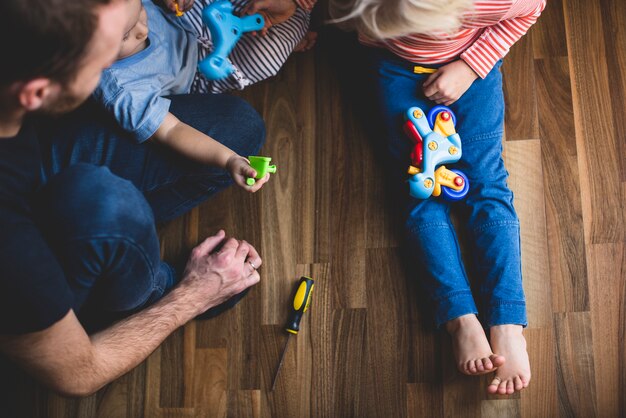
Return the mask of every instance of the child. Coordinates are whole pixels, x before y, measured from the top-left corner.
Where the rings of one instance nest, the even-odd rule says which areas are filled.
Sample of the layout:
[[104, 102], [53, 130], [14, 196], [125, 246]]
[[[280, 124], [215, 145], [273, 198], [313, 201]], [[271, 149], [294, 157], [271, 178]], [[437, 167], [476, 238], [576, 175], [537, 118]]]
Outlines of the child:
[[[269, 176], [259, 181], [252, 187], [246, 185], [246, 178], [256, 175], [247, 160], [213, 139], [182, 122], [169, 112], [170, 101], [163, 96], [188, 93], [219, 92], [235, 88], [239, 89], [275, 74], [304, 35], [308, 24], [308, 13], [301, 9], [295, 11], [291, 18], [277, 26], [269, 28], [265, 36], [243, 35], [230, 57], [236, 68], [235, 73], [228, 79], [210, 82], [197, 71], [197, 63], [211, 51], [210, 35], [201, 20], [202, 10], [211, 0], [200, 0], [191, 7], [192, 2], [187, 1], [183, 7], [190, 9], [180, 17], [148, 0], [129, 0], [128, 9], [131, 17], [117, 61], [103, 73], [100, 83], [93, 97], [115, 116], [119, 124], [139, 142], [151, 139], [168, 146], [187, 157], [207, 165], [222, 167], [229, 171], [236, 184], [252, 192], [258, 190], [267, 180]], [[244, 1], [238, 0], [234, 3], [236, 10], [241, 10]]]
[[[360, 42], [372, 48], [367, 48], [388, 139], [388, 146], [395, 165], [400, 171], [409, 165], [411, 143], [401, 130], [404, 111], [415, 105], [427, 110], [437, 104], [449, 105], [457, 117], [457, 129], [463, 142], [463, 158], [454, 166], [467, 173], [471, 188], [464, 202], [469, 214], [468, 228], [474, 244], [473, 255], [480, 283], [478, 298], [482, 322], [489, 331], [489, 341], [477, 317], [479, 310], [471, 291], [454, 230], [450, 221], [448, 204], [436, 198], [424, 200], [411, 199], [405, 225], [412, 252], [426, 272], [424, 283], [435, 306], [435, 316], [438, 327], [444, 325], [452, 337], [454, 353], [459, 370], [465, 374], [476, 375], [496, 371], [487, 389], [489, 393], [511, 394], [528, 386], [531, 376], [526, 344], [522, 332], [527, 323], [524, 294], [522, 285], [519, 223], [513, 204], [513, 196], [506, 183], [508, 174], [501, 159], [504, 107], [500, 63], [509, 49], [534, 23], [545, 6], [544, 0], [355, 0], [340, 20], [358, 30]], [[433, 74], [414, 74], [415, 65], [436, 69]], [[331, 10], [337, 15], [339, 1], [331, 2]]]

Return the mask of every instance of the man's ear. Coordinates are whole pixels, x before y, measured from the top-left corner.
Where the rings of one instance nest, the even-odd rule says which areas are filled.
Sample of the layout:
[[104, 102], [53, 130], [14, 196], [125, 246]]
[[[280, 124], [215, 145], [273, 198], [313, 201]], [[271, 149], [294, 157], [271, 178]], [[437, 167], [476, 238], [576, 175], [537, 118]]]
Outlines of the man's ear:
[[46, 100], [52, 93], [55, 89], [54, 83], [49, 78], [36, 78], [38, 79], [33, 79], [22, 84], [19, 89], [18, 98], [21, 105], [24, 108], [28, 111], [33, 111], [42, 107]]

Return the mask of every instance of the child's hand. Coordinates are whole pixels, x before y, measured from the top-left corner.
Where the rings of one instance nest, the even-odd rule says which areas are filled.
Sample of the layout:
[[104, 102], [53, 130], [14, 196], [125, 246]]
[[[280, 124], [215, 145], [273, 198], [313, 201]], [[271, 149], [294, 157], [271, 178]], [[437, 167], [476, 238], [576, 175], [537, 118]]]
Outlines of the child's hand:
[[458, 60], [441, 67], [427, 78], [423, 85], [423, 91], [426, 97], [434, 102], [448, 106], [458, 100], [469, 88], [473, 82], [478, 76], [464, 60]]
[[266, 35], [268, 30], [271, 26], [277, 25], [289, 19], [295, 12], [297, 6], [293, 0], [251, 0], [243, 9], [241, 13], [243, 15], [251, 15], [259, 12], [264, 18], [265, 22], [265, 27], [260, 32], [261, 35]]
[[180, 11], [185, 12], [192, 8], [193, 4], [194, 4], [194, 0], [163, 0], [164, 3], [167, 8], [173, 12], [176, 12], [176, 8], [175, 3], [177, 3]]
[[318, 33], [314, 31], [308, 31], [303, 38], [294, 49], [294, 52], [302, 52], [307, 51], [314, 47], [317, 41]]
[[251, 186], [247, 186], [246, 179], [249, 178], [253, 178], [256, 176], [256, 172], [250, 165], [248, 159], [236, 154], [234, 154], [227, 160], [226, 167], [236, 184], [250, 192], [255, 192], [261, 188], [270, 178], [270, 174], [269, 173], [261, 179], [257, 180], [255, 184]]

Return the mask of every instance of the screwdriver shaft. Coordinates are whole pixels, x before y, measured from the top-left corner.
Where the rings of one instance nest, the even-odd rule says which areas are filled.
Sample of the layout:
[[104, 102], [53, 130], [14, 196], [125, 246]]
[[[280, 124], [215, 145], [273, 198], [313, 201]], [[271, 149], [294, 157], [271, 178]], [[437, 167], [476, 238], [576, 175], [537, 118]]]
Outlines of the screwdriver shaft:
[[281, 355], [280, 361], [277, 368], [272, 384], [271, 391], [273, 392], [280, 372], [289, 343], [291, 338], [291, 334], [288, 334], [286, 342]]

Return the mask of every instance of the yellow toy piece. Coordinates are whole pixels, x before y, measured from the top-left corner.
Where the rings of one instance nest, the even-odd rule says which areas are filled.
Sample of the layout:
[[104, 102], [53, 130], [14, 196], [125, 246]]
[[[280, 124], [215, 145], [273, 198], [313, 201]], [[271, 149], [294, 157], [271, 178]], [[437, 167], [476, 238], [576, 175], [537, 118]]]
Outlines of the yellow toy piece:
[[437, 116], [434, 124], [433, 131], [437, 132], [443, 136], [447, 137], [455, 133], [456, 133], [455, 127], [452, 118], [448, 112], [440, 112]]
[[416, 74], [431, 74], [436, 72], [438, 70], [434, 68], [430, 68], [419, 66], [415, 65], [413, 71]]
[[184, 13], [179, 7], [178, 1], [174, 3], [175, 9], [175, 15], [178, 17], [182, 16]]
[[454, 180], [459, 176], [457, 174], [449, 170], [444, 166], [440, 166], [435, 172], [435, 183], [432, 195], [435, 196], [439, 196], [441, 193], [441, 186], [445, 186], [456, 191], [460, 191], [464, 186], [463, 184], [459, 185], [455, 184]]
[[408, 169], [407, 172], [409, 175], [414, 175], [420, 173], [421, 171], [420, 169], [416, 167], [411, 165]]

